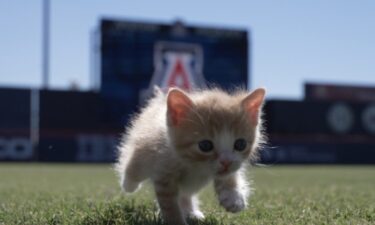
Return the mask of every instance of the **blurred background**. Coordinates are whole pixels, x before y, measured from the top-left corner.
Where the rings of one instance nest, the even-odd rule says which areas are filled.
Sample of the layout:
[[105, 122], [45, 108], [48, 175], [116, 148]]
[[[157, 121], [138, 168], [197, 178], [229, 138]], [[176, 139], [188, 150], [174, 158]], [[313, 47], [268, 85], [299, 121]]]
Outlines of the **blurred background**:
[[153, 86], [157, 85], [165, 89], [170, 86], [178, 86], [188, 91], [194, 88], [216, 85], [228, 90], [241, 86], [251, 89], [262, 86], [267, 88], [268, 95], [265, 110], [266, 129], [270, 142], [261, 155], [261, 163], [375, 164], [375, 2], [369, 0], [360, 2], [348, 1], [237, 1], [233, 2], [195, 1], [163, 1], [156, 3], [145, 1], [96, 0], [60, 1], [45, 0], [23, 1], [0, 1], [0, 161], [87, 162], [111, 162], [115, 160], [116, 146], [129, 119], [152, 93]]

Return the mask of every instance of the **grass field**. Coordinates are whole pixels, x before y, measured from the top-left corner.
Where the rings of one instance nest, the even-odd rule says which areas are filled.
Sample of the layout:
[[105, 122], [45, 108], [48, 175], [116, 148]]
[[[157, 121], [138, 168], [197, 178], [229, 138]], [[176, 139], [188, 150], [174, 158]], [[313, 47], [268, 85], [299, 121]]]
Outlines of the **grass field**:
[[[162, 224], [157, 214], [152, 191], [150, 185], [146, 185], [136, 194], [129, 196], [125, 196], [121, 193], [115, 176], [110, 165], [37, 164], [10, 164], [0, 163], [0, 223], [5, 225], [14, 224]], [[226, 213], [217, 203], [210, 187], [201, 192], [202, 208], [207, 217], [205, 221], [193, 224], [325, 224], [375, 224], [375, 167], [345, 166], [272, 166], [253, 168], [249, 175], [254, 181], [255, 192], [250, 201], [250, 208], [238, 214]]]

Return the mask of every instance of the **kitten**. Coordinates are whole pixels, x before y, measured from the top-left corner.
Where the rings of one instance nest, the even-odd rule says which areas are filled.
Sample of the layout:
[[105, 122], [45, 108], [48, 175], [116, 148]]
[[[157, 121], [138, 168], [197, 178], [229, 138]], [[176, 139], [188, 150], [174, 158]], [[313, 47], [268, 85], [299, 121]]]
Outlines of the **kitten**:
[[120, 153], [116, 169], [121, 178], [121, 185], [126, 192], [135, 192], [140, 186], [141, 182], [148, 178], [153, 182], [156, 195], [163, 218], [167, 224], [179, 225], [186, 224], [186, 217], [201, 219], [205, 217], [200, 210], [196, 193], [210, 181], [214, 180], [214, 187], [221, 205], [229, 212], [238, 212], [246, 208], [249, 191], [248, 185], [244, 178], [243, 172], [245, 165], [257, 154], [257, 148], [262, 140], [260, 115], [265, 93], [265, 89], [258, 89], [250, 93], [239, 91], [231, 95], [218, 89], [213, 89], [186, 93], [179, 89], [173, 87], [166, 95], [160, 91], [151, 99], [138, 116], [134, 118], [119, 149]]

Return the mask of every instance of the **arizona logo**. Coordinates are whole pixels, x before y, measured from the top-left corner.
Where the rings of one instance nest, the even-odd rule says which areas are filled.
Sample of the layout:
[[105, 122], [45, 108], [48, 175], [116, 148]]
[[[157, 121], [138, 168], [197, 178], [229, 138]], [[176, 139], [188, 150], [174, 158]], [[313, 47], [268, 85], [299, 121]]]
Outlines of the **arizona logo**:
[[158, 86], [165, 91], [170, 87], [178, 87], [187, 91], [189, 91], [195, 88], [201, 88], [205, 87], [205, 81], [202, 74], [203, 62], [203, 55], [201, 47], [199, 45], [193, 44], [170, 42], [158, 42], [155, 44], [154, 57], [154, 61], [155, 71], [149, 87], [149, 92], [153, 90], [154, 86]]

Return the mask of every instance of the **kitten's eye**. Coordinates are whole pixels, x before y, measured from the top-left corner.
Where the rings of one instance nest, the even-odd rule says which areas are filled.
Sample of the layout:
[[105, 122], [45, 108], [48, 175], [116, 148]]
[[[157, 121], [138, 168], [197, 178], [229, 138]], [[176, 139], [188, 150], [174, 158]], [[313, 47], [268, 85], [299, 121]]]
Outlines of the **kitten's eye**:
[[242, 138], [238, 139], [237, 139], [234, 144], [234, 149], [238, 151], [242, 151], [246, 148], [247, 144], [246, 140]]
[[213, 145], [212, 141], [208, 140], [203, 140], [199, 142], [198, 145], [201, 151], [204, 152], [208, 152], [212, 151], [214, 146]]

